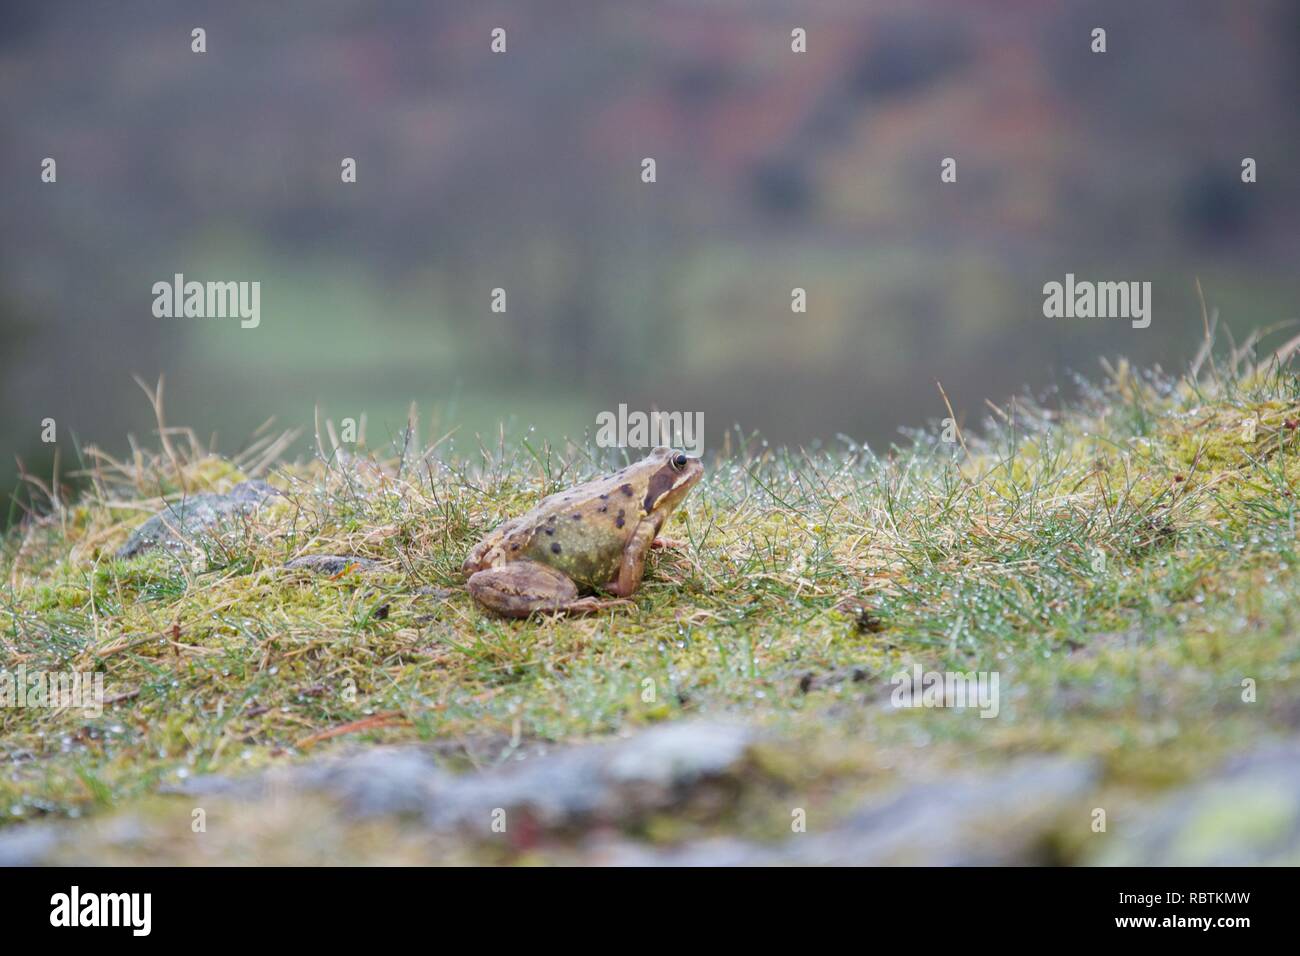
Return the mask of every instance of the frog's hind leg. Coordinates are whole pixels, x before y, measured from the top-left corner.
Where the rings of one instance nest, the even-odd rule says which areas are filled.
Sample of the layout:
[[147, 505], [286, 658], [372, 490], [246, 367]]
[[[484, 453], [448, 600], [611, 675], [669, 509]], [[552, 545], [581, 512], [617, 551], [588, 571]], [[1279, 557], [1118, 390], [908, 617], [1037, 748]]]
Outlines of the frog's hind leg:
[[467, 586], [472, 597], [482, 606], [506, 617], [525, 618], [535, 612], [589, 613], [613, 606], [631, 602], [579, 597], [576, 584], [564, 574], [546, 565], [529, 561], [520, 561], [476, 572], [469, 577]]
[[481, 605], [506, 617], [523, 618], [538, 610], [557, 611], [578, 600], [577, 586], [566, 576], [545, 565], [529, 561], [520, 561], [478, 571], [468, 577], [467, 586], [472, 597]]

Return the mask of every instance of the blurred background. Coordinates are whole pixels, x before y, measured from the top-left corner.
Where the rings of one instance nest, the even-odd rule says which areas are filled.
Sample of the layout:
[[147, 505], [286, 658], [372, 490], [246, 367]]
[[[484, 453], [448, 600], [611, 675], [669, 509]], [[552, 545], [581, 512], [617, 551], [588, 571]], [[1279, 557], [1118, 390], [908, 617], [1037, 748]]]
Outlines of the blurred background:
[[[966, 422], [1021, 388], [1069, 390], [1072, 370], [1094, 375], [1099, 355], [1180, 368], [1203, 331], [1195, 280], [1238, 338], [1300, 315], [1297, 152], [1300, 141], [1300, 6], [1290, 0], [1147, 0], [1141, 3], [1004, 0], [584, 2], [337, 0], [99, 2], [5, 2], [0, 26], [0, 481], [15, 487], [15, 457], [48, 476], [52, 447], [40, 443], [41, 419], [55, 418], [67, 466], [71, 436], [121, 451], [129, 431], [147, 440], [153, 415], [131, 376], [167, 376], [167, 416], [235, 451], [264, 420], [310, 429], [315, 405], [334, 420], [366, 414], [371, 447], [399, 433], [415, 400], [425, 440], [455, 426], [460, 448], [505, 423], [552, 437], [593, 432], [599, 410], [703, 411], [708, 448], [734, 423], [798, 446], [843, 433], [879, 445], [944, 413], [938, 379]], [[1122, 320], [1044, 319], [1042, 284], [1065, 277], [1153, 282], [1153, 324], [1143, 331]], [[189, 279], [261, 282], [261, 327], [243, 330], [236, 319], [154, 318], [152, 285], [178, 273]], [[958, 182], [940, 183], [942, 158], [957, 159]], [[1258, 161], [1258, 183], [1241, 184], [1244, 156]], [[807, 314], [791, 313], [792, 288], [807, 289]], [[340, 182], [342, 158], [357, 159], [357, 183]], [[57, 159], [57, 184], [41, 183], [41, 160]], [[1092, 54], [1090, 31], [1107, 29], [1107, 53]], [[192, 28], [206, 29], [207, 53], [191, 53]], [[641, 182], [642, 158], [657, 160], [657, 183]], [[506, 29], [507, 53], [491, 53], [490, 32]], [[793, 28], [807, 30], [807, 53], [791, 53]], [[493, 288], [507, 290], [507, 312], [491, 311]]]

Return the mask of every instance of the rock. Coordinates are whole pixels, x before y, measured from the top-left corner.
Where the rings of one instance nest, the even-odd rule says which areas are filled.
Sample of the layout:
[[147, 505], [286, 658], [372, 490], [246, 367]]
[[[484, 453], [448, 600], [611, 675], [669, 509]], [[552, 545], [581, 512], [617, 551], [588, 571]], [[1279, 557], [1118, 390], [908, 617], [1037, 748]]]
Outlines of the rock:
[[440, 791], [446, 788], [454, 778], [438, 768], [428, 755], [409, 747], [379, 747], [342, 759], [327, 760], [304, 766], [294, 775], [293, 784], [298, 788], [323, 792], [338, 800], [352, 813], [361, 818], [386, 815], [423, 816]]
[[45, 824], [28, 824], [9, 827], [0, 832], [0, 867], [25, 866], [47, 865], [51, 855], [59, 845], [61, 831], [53, 825]]
[[537, 825], [555, 829], [614, 821], [621, 822], [688, 801], [697, 787], [740, 772], [752, 740], [752, 732], [737, 726], [701, 722], [664, 725], [618, 741], [564, 748], [493, 769], [457, 775], [442, 770], [423, 749], [407, 746], [379, 747], [244, 778], [200, 777], [169, 789], [192, 796], [215, 795], [242, 800], [258, 799], [270, 792], [311, 792], [339, 801], [349, 814], [362, 817], [392, 814], [419, 816], [425, 825], [436, 830], [462, 829], [489, 833], [495, 810], [524, 814]]
[[629, 822], [651, 812], [672, 808], [688, 801], [702, 785], [740, 773], [753, 739], [752, 732], [739, 726], [699, 722], [660, 726], [618, 742], [575, 747], [499, 770], [454, 778], [449, 786], [437, 794], [426, 819], [434, 827], [461, 826], [472, 829], [489, 827], [492, 810], [521, 811], [542, 827], [559, 828]]
[[[183, 781], [165, 789], [196, 799], [179, 802], [171, 813], [25, 828], [0, 834], [0, 863], [77, 863], [89, 860], [157, 861], [160, 850], [171, 860], [192, 861], [197, 851], [207, 863], [258, 860], [292, 863], [355, 852], [366, 843], [355, 834], [382, 834], [363, 861], [382, 861], [394, 846], [408, 846], [413, 863], [475, 857], [474, 844], [535, 847], [540, 843], [570, 862], [604, 865], [735, 866], [774, 865], [970, 865], [1057, 862], [1045, 848], [1064, 825], [1086, 827], [1097, 775], [1091, 763], [1059, 758], [1026, 758], [1006, 766], [987, 766], [902, 787], [871, 799], [843, 820], [810, 818], [807, 830], [772, 845], [723, 835], [667, 849], [627, 837], [642, 824], [679, 815], [701, 820], [734, 807], [737, 791], [762, 773], [751, 755], [755, 731], [729, 724], [698, 721], [660, 726], [625, 739], [544, 751], [488, 770], [453, 775], [427, 747], [406, 745], [374, 747], [238, 777], [209, 776]], [[225, 826], [259, 826], [258, 832], [195, 848], [188, 842], [190, 811], [198, 803]], [[506, 831], [493, 829], [503, 811]]]
[[348, 570], [362, 572], [375, 570], [380, 567], [379, 562], [363, 557], [348, 555], [304, 555], [291, 560], [282, 567], [289, 570], [301, 569], [336, 577]]
[[186, 549], [196, 537], [240, 515], [250, 514], [269, 498], [282, 494], [264, 481], [247, 481], [237, 485], [225, 494], [206, 493], [191, 496], [181, 501], [170, 504], [162, 511], [147, 520], [133, 531], [127, 541], [115, 554], [120, 559], [132, 558], [158, 547], [178, 552]]
[[797, 849], [794, 858], [823, 863], [850, 863], [932, 865], [1004, 865], [1042, 862], [1043, 844], [1049, 840], [1064, 816], [1076, 809], [1079, 821], [1085, 821], [1084, 804], [1099, 776], [1094, 763], [1064, 758], [1026, 758], [1004, 767], [989, 767], [909, 787], [895, 796], [863, 806], [816, 849]]
[[681, 866], [794, 865], [869, 866], [892, 865], [955, 866], [1024, 865], [1052, 862], [1045, 850], [1064, 816], [1074, 811], [1081, 826], [1086, 822], [1086, 800], [1096, 784], [1097, 772], [1092, 763], [1071, 758], [1026, 758], [1005, 767], [990, 767], [907, 787], [885, 796], [871, 799], [846, 819], [822, 832], [810, 821], [808, 832], [791, 837], [772, 847], [727, 838], [711, 840], [677, 851], [655, 852], [626, 847], [611, 856], [619, 863]]
[[1190, 866], [1300, 866], [1300, 741], [1272, 747], [1230, 761], [1209, 778], [1179, 790], [1158, 804], [1146, 808], [1131, 824], [1112, 817], [1107, 833], [1098, 837], [1103, 846], [1084, 861], [1095, 865]]
[[720, 774], [735, 767], [743, 758], [751, 740], [750, 734], [732, 725], [697, 722], [684, 722], [664, 725], [637, 735], [612, 748], [604, 772], [607, 779], [624, 785], [656, 787], [663, 791], [689, 787], [702, 778]]

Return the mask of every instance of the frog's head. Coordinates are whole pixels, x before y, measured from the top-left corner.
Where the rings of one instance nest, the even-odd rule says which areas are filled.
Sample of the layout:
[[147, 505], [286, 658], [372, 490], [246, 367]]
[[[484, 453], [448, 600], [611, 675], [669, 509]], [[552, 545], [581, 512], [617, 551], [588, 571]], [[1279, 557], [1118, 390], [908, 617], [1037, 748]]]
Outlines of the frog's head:
[[660, 525], [684, 499], [703, 474], [704, 470], [700, 459], [668, 447], [660, 447], [655, 449], [636, 466], [646, 478], [645, 494], [642, 504], [645, 514], [660, 516]]

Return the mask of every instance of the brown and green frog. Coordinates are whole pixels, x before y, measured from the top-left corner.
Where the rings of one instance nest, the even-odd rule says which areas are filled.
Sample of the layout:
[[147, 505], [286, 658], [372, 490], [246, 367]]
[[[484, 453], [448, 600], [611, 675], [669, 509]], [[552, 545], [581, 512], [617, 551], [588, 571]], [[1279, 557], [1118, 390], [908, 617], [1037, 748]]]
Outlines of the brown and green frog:
[[[650, 549], [670, 544], [657, 536], [669, 517], [703, 475], [702, 461], [670, 448], [659, 447], [644, 458], [611, 475], [598, 478], [546, 497], [533, 509], [500, 525], [471, 550], [462, 567], [470, 594], [482, 606], [508, 617], [526, 617], [536, 611], [590, 612], [623, 603], [639, 587]], [[580, 592], [605, 591], [617, 598], [579, 597]]]

